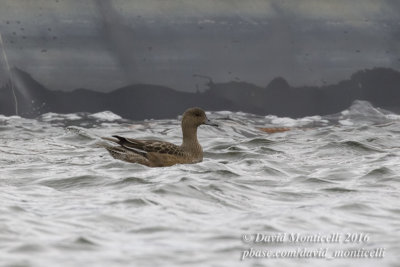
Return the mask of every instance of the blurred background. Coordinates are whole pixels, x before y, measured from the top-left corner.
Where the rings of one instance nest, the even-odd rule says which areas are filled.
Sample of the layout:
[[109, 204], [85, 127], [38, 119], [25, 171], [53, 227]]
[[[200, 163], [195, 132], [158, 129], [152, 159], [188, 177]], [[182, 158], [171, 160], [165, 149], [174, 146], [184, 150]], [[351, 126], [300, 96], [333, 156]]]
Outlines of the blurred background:
[[[347, 108], [355, 98], [374, 102], [376, 93], [381, 97], [373, 104], [396, 110], [400, 103], [394, 102], [400, 83], [400, 2], [392, 0], [376, 1], [372, 0], [332, 1], [305, 0], [297, 1], [252, 0], [248, 1], [224, 0], [185, 1], [169, 0], [134, 1], [122, 0], [95, 0], [89, 1], [67, 0], [2, 0], [0, 4], [0, 31], [3, 40], [2, 49], [8, 60], [20, 104], [19, 113], [31, 116], [50, 111], [65, 112], [112, 110], [122, 115], [139, 119], [153, 117], [171, 116], [192, 104], [215, 110], [238, 110], [261, 114], [289, 115], [294, 117], [316, 114], [326, 114]], [[16, 110], [11, 106], [10, 75], [4, 55], [0, 58], [1, 104], [0, 112], [10, 114]], [[70, 92], [79, 89], [105, 93], [134, 86], [121, 98], [106, 102], [103, 94], [78, 94], [66, 104], [62, 97], [49, 94], [46, 90]], [[158, 112], [142, 110], [152, 102], [151, 96], [166, 98]], [[173, 103], [175, 99], [188, 105], [178, 105], [174, 111], [164, 113]], [[149, 103], [132, 110], [130, 106], [149, 101]], [[126, 106], [120, 100], [134, 97]], [[351, 81], [351, 84], [339, 85], [343, 81]], [[79, 99], [88, 104], [78, 105]], [[389, 84], [394, 88], [385, 88]]]

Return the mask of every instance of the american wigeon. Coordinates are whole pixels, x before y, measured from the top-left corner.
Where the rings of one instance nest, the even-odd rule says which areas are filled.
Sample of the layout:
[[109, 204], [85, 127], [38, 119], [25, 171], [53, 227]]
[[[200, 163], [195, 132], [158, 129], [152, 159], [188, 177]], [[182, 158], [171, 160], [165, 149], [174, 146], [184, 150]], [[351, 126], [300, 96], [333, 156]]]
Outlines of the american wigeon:
[[156, 140], [140, 140], [113, 135], [114, 138], [103, 137], [103, 139], [117, 143], [119, 146], [112, 146], [106, 145], [104, 146], [114, 158], [128, 162], [137, 163], [151, 167], [160, 167], [171, 166], [177, 164], [189, 164], [201, 162], [203, 159], [203, 150], [197, 138], [197, 128], [201, 125], [219, 126], [218, 125], [210, 121], [203, 110], [199, 108], [189, 108], [184, 113], [182, 118], [181, 125], [183, 136], [183, 140], [181, 145], [177, 145], [168, 142]]

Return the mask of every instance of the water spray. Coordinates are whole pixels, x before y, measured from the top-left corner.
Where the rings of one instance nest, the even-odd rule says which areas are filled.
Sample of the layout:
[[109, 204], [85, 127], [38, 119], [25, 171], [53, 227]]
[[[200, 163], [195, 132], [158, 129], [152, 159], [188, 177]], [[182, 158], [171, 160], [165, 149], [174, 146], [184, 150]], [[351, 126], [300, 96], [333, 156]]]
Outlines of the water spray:
[[7, 54], [6, 53], [5, 48], [2, 37], [1, 32], [0, 35], [0, 47], [1, 45], [2, 52], [6, 65], [9, 75], [11, 86], [11, 90], [13, 95], [15, 106], [15, 114], [18, 115], [18, 103], [14, 88], [14, 85], [12, 72], [10, 66], [8, 62]]

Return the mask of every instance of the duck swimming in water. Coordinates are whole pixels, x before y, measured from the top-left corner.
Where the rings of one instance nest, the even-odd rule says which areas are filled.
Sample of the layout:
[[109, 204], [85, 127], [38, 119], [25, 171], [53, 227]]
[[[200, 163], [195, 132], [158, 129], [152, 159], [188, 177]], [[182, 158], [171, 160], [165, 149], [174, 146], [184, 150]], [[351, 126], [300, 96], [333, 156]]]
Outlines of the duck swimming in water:
[[210, 121], [203, 110], [197, 107], [195, 108], [190, 108], [185, 111], [182, 118], [181, 125], [183, 136], [183, 140], [181, 145], [177, 145], [168, 142], [156, 140], [141, 140], [123, 137], [116, 135], [113, 136], [113, 138], [105, 137], [103, 139], [117, 143], [119, 146], [104, 146], [112, 156], [117, 159], [133, 163], [137, 163], [151, 167], [160, 167], [171, 166], [177, 164], [191, 164], [201, 162], [203, 159], [203, 150], [197, 138], [197, 128], [201, 125], [219, 126], [218, 125]]

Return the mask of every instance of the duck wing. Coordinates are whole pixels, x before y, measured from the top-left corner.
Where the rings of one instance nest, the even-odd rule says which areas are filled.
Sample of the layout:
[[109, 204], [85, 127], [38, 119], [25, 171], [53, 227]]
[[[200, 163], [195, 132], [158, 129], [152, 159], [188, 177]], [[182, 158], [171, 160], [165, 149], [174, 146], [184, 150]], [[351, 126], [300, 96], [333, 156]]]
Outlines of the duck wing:
[[178, 146], [174, 144], [167, 142], [155, 140], [141, 140], [123, 137], [115, 135], [113, 137], [118, 138], [118, 144], [125, 148], [144, 155], [151, 152], [155, 153], [175, 155], [178, 156], [183, 156], [184, 154], [183, 150]]

